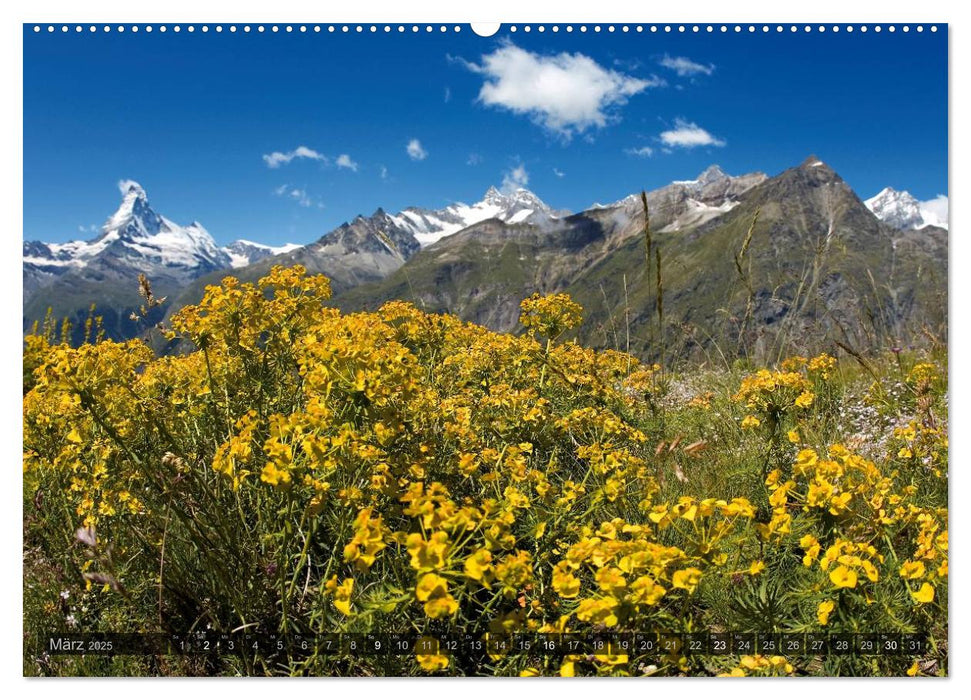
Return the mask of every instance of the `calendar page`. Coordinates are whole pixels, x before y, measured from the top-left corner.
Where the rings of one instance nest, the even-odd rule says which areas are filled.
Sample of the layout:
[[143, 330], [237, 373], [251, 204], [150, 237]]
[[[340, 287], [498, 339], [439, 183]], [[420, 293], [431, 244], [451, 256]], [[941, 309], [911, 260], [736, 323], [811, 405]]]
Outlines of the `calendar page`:
[[948, 675], [948, 166], [948, 25], [944, 23], [195, 23], [29, 23], [23, 24], [23, 667], [25, 676], [662, 677]]

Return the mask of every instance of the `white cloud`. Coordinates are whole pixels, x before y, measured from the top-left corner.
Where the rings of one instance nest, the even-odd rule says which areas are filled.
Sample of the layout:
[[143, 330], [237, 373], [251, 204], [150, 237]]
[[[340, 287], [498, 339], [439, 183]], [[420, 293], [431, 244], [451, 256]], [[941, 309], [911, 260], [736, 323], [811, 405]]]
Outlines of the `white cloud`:
[[388, 177], [388, 170], [386, 166], [382, 165], [380, 167], [379, 165], [379, 170], [380, 176], [382, 180], [386, 180]]
[[481, 155], [473, 152], [474, 153], [470, 153], [467, 159], [466, 164], [470, 166], [476, 166], [482, 163], [483, 159]]
[[679, 77], [687, 77], [698, 74], [711, 75], [715, 68], [714, 64], [705, 65], [694, 61], [686, 57], [672, 57], [666, 54], [659, 62], [660, 66], [673, 70]]
[[559, 178], [563, 178], [566, 174], [564, 172], [555, 167], [553, 168], [552, 169], [554, 174]]
[[262, 157], [269, 168], [278, 168], [282, 165], [290, 163], [293, 159], [309, 159], [328, 163], [328, 157], [310, 148], [301, 145], [289, 152], [282, 152], [276, 151], [270, 154], [264, 154]]
[[296, 201], [302, 206], [306, 207], [310, 207], [312, 203], [305, 190], [301, 189], [294, 189], [290, 191], [289, 196]]
[[349, 154], [340, 154], [335, 161], [338, 168], [345, 168], [357, 172], [358, 168], [358, 164], [350, 158]]
[[413, 138], [408, 143], [406, 147], [407, 153], [411, 159], [417, 161], [424, 160], [429, 155], [423, 147], [419, 140], [417, 138]]
[[517, 166], [507, 171], [503, 176], [501, 187], [501, 191], [506, 194], [510, 194], [520, 188], [525, 188], [529, 182], [529, 175], [522, 163]]
[[[925, 221], [935, 217], [937, 221], [929, 221], [929, 223], [942, 224], [946, 225], [948, 221], [949, 201], [947, 195], [939, 194], [934, 199], [918, 202]], [[927, 214], [931, 214], [930, 218]]]
[[444, 100], [443, 98], [444, 103], [448, 103], [450, 101], [451, 97], [451, 91], [450, 89], [447, 85], [444, 89]]
[[653, 156], [654, 149], [648, 146], [641, 146], [643, 147], [632, 148], [634, 147], [625, 149], [625, 153], [632, 156], [644, 158]]
[[133, 180], [125, 179], [120, 179], [117, 184], [119, 190], [122, 195], [126, 195], [130, 190], [135, 189], [133, 190], [144, 192], [143, 188], [141, 187], [139, 183]]
[[308, 195], [306, 189], [284, 184], [274, 189], [274, 194], [278, 196], [286, 198], [298, 204], [303, 207], [314, 207], [323, 208], [323, 204], [316, 201]]
[[678, 118], [675, 122], [674, 129], [663, 131], [660, 135], [661, 142], [670, 147], [693, 148], [699, 146], [724, 146], [726, 142], [722, 139], [716, 137], [693, 122]]
[[508, 109], [517, 114], [525, 115], [547, 130], [565, 139], [590, 129], [603, 127], [616, 118], [616, 109], [626, 104], [628, 98], [663, 82], [659, 78], [640, 79], [606, 68], [581, 53], [563, 53], [545, 56], [527, 51], [508, 42], [490, 54], [483, 55], [479, 65], [461, 60], [467, 68], [485, 77], [478, 98], [484, 105]]

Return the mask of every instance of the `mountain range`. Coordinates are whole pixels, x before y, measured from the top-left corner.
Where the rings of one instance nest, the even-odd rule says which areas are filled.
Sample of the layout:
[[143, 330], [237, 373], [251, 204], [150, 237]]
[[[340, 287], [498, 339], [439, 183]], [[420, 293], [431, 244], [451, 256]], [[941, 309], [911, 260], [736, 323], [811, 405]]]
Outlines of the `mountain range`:
[[260, 278], [273, 264], [298, 264], [331, 277], [335, 304], [347, 310], [375, 308], [388, 299], [407, 299], [430, 311], [446, 311], [502, 331], [516, 331], [519, 301], [533, 292], [567, 291], [583, 304], [587, 314], [578, 336], [589, 344], [630, 349], [643, 355], [726, 352], [739, 345], [766, 355], [799, 343], [839, 341], [864, 349], [946, 327], [947, 225], [908, 194], [888, 188], [864, 203], [830, 167], [813, 156], [773, 178], [758, 172], [732, 177], [714, 165], [692, 180], [677, 181], [646, 194], [652, 251], [648, 261], [643, 200], [639, 193], [574, 214], [552, 209], [529, 190], [500, 191], [491, 187], [475, 205], [457, 203], [438, 210], [410, 207], [392, 215], [379, 208], [370, 217], [358, 216], [308, 245], [277, 248], [242, 240], [220, 248], [198, 222], [181, 227], [152, 211], [144, 190], [132, 181], [122, 181], [122, 204], [93, 241], [58, 244], [24, 242], [24, 329], [48, 312], [73, 319], [77, 329], [94, 302], [109, 337], [130, 337], [145, 330], [127, 317], [139, 305], [137, 275], [148, 275], [157, 295], [170, 299], [148, 322], [200, 299], [205, 287], [229, 273], [247, 282]]
[[29, 296], [48, 282], [64, 275], [93, 276], [109, 268], [123, 274], [127, 271], [141, 272], [151, 277], [170, 277], [183, 283], [212, 270], [243, 267], [262, 258], [290, 251], [300, 246], [290, 245], [275, 247], [239, 239], [221, 249], [202, 225], [197, 222], [181, 226], [158, 214], [151, 208], [145, 190], [135, 181], [123, 180], [118, 184], [123, 199], [117, 211], [106, 220], [98, 237], [89, 241], [73, 241], [61, 244], [50, 244], [34, 241], [24, 243], [24, 280], [25, 296]]
[[865, 200], [865, 204], [878, 218], [896, 228], [905, 230], [912, 229], [919, 229], [929, 226], [948, 228], [946, 202], [943, 212], [936, 210], [928, 203], [920, 202], [907, 191], [900, 191], [887, 187], [870, 199]]

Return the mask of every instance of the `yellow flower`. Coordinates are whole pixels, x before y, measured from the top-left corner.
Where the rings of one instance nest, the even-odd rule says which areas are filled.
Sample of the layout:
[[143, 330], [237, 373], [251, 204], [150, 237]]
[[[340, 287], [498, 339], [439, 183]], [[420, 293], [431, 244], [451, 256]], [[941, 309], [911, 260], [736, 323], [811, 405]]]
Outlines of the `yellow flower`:
[[662, 504], [653, 507], [651, 511], [648, 515], [649, 519], [656, 524], [658, 524], [668, 516], [668, 507]]
[[686, 520], [693, 522], [698, 512], [698, 508], [696, 504], [692, 503], [686, 503], [684, 504], [678, 504], [681, 506], [680, 511], [680, 517]]
[[264, 467], [261, 473], [261, 481], [273, 486], [283, 486], [291, 482], [291, 476], [288, 469], [280, 469], [277, 463], [273, 462], [267, 462]]
[[460, 455], [458, 465], [459, 471], [466, 475], [471, 475], [476, 469], [478, 465], [476, 455], [468, 453], [464, 453]]
[[433, 573], [427, 573], [420, 578], [416, 587], [416, 596], [418, 600], [423, 602], [435, 597], [439, 597], [448, 593], [447, 582], [443, 577]]
[[441, 654], [427, 655], [421, 655], [417, 655], [417, 660], [422, 669], [431, 672], [442, 670], [448, 667], [449, 663], [449, 657]]
[[424, 539], [420, 533], [411, 533], [406, 539], [406, 547], [411, 557], [411, 566], [418, 571], [440, 570], [444, 567], [449, 547], [448, 536], [445, 532], [439, 531], [432, 534], [428, 540]]
[[908, 676], [913, 677], [918, 675], [920, 668], [919, 663], [916, 659], [912, 665], [908, 668], [906, 672]]
[[436, 619], [453, 615], [458, 609], [458, 602], [449, 594], [445, 594], [444, 596], [433, 598], [424, 603], [424, 609], [427, 616], [432, 619]]
[[809, 408], [812, 404], [814, 400], [815, 396], [812, 392], [808, 391], [804, 391], [796, 398], [794, 403], [797, 407], [804, 408]]
[[768, 665], [764, 658], [760, 656], [745, 655], [741, 657], [739, 662], [741, 666], [749, 670], [755, 670], [761, 667]]
[[837, 360], [833, 357], [825, 353], [809, 360], [807, 370], [812, 373], [819, 372], [823, 379], [828, 379], [832, 370], [836, 368], [837, 364]]
[[552, 575], [552, 584], [553, 588], [560, 597], [567, 599], [572, 599], [578, 596], [580, 589], [580, 580], [570, 572], [566, 562], [560, 562], [554, 569]]
[[[422, 669], [426, 671], [433, 672], [443, 670], [448, 667], [450, 661], [448, 656], [440, 653], [417, 653], [416, 659]], [[437, 641], [429, 637], [423, 637], [419, 642], [416, 648], [437, 647]]]
[[503, 586], [503, 591], [508, 595], [513, 595], [530, 583], [533, 574], [530, 555], [527, 551], [520, 550], [513, 554], [508, 554], [495, 565], [495, 577]]
[[791, 481], [787, 481], [773, 492], [769, 497], [769, 504], [776, 509], [784, 508], [787, 503], [788, 492], [796, 485]]
[[492, 555], [490, 551], [486, 549], [480, 549], [467, 558], [464, 565], [465, 575], [470, 578], [482, 582], [488, 589], [492, 579]]
[[739, 667], [734, 667], [730, 672], [717, 674], [720, 677], [746, 677], [745, 671]]
[[605, 567], [598, 570], [595, 575], [597, 583], [601, 590], [610, 595], [622, 595], [627, 586], [626, 580], [618, 569], [611, 567]]
[[594, 658], [597, 663], [607, 667], [619, 666], [627, 664], [630, 659], [626, 653], [614, 654], [609, 652], [605, 653], [601, 652], [602, 653], [595, 653]]
[[589, 598], [581, 600], [575, 612], [577, 619], [592, 624], [600, 624], [607, 627], [615, 627], [619, 621], [616, 612], [620, 602], [612, 596], [606, 596], [602, 598]]
[[672, 578], [672, 585], [676, 588], [687, 590], [690, 593], [694, 591], [703, 573], [697, 568], [692, 567], [687, 569], [676, 571]]
[[852, 497], [851, 492], [845, 492], [834, 496], [830, 500], [830, 505], [829, 512], [834, 515], [837, 515], [846, 509]]
[[559, 675], [562, 677], [575, 677], [575, 667], [573, 661], [566, 661], [560, 665]]
[[658, 603], [667, 591], [648, 576], [644, 575], [633, 581], [629, 588], [629, 600], [634, 603], [650, 605], [654, 605]]
[[817, 539], [813, 536], [808, 534], [800, 539], [800, 545], [806, 552], [803, 559], [803, 565], [808, 568], [812, 563], [818, 557], [821, 551], [821, 546]]
[[793, 429], [787, 432], [787, 437], [790, 442], [797, 445], [800, 441], [800, 437], [798, 431]]
[[857, 575], [854, 570], [844, 565], [839, 565], [831, 571], [829, 577], [833, 584], [838, 588], [852, 588], [856, 586], [857, 582]]
[[355, 533], [350, 542], [345, 546], [344, 557], [346, 561], [354, 562], [358, 568], [366, 570], [373, 564], [378, 553], [385, 548], [384, 535], [386, 529], [380, 516], [372, 517], [373, 509], [369, 507], [360, 510], [354, 522]]
[[935, 596], [935, 589], [930, 583], [924, 582], [919, 590], [915, 592], [911, 592], [913, 599], [917, 602], [921, 604], [929, 603], [933, 601]]
[[762, 560], [757, 560], [752, 562], [748, 570], [748, 573], [753, 576], [756, 576], [763, 572], [766, 568], [766, 564]]
[[817, 617], [819, 624], [824, 626], [828, 624], [830, 614], [832, 613], [835, 608], [835, 603], [830, 600], [825, 600], [818, 605], [817, 612]]
[[424, 602], [424, 609], [429, 618], [435, 619], [453, 614], [459, 608], [456, 600], [449, 594], [447, 582], [443, 577], [433, 573], [426, 573], [419, 579], [416, 589], [416, 597], [420, 602]]
[[867, 559], [861, 559], [860, 564], [866, 576], [871, 582], [875, 582], [879, 580], [879, 575], [878, 571], [871, 561]]
[[741, 429], [753, 429], [759, 426], [761, 422], [758, 418], [752, 415], [746, 415], [741, 422]]
[[818, 463], [818, 456], [815, 450], [809, 449], [808, 448], [799, 451], [794, 464], [796, 473], [806, 473]]
[[355, 582], [353, 578], [349, 578], [338, 584], [336, 574], [325, 584], [325, 588], [333, 594], [334, 598], [333, 602], [335, 607], [343, 614], [349, 616], [352, 614], [350, 599]]
[[724, 505], [720, 506], [722, 514], [728, 517], [736, 517], [753, 518], [755, 515], [755, 509], [747, 499], [743, 498], [733, 498], [732, 501]]

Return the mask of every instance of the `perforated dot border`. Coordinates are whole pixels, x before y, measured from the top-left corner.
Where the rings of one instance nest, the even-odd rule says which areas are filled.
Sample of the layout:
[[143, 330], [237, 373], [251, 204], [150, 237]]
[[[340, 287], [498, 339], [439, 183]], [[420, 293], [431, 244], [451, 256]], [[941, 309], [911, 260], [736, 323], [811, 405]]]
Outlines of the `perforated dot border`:
[[[33, 33], [148, 33], [239, 33], [362, 34], [438, 34], [467, 32], [475, 34], [467, 25], [343, 24], [158, 24], [33, 24]], [[647, 24], [576, 24], [554, 25], [535, 24], [510, 24], [501, 26], [500, 32], [519, 33], [544, 32], [587, 33], [670, 33], [696, 34], [719, 33], [754, 34], [783, 33], [883, 33], [938, 32], [941, 26], [933, 24], [894, 25], [868, 24]]]

